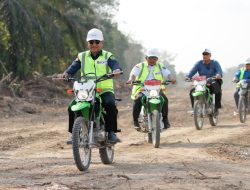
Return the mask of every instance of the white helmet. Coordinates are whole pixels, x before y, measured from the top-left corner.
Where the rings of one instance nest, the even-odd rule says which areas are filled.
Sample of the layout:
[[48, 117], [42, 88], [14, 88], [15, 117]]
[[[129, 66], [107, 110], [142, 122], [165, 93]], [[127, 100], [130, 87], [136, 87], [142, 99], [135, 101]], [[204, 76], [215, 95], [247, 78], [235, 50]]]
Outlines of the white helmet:
[[250, 57], [246, 59], [244, 63], [246, 64], [250, 64]]
[[155, 57], [159, 58], [160, 54], [158, 49], [156, 48], [151, 48], [150, 50], [149, 48], [146, 54], [147, 57]]
[[102, 31], [98, 29], [94, 28], [90, 30], [89, 29], [87, 36], [86, 41], [95, 40], [103, 41], [104, 40]]

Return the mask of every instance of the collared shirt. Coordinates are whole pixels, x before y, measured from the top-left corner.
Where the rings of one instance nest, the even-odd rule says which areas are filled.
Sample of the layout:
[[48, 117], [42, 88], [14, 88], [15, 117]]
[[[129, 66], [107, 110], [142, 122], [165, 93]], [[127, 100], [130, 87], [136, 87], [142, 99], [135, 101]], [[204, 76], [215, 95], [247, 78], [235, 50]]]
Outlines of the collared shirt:
[[[76, 58], [72, 63], [65, 71], [65, 73], [67, 73], [71, 75], [74, 75], [81, 67], [81, 62], [79, 58]], [[112, 71], [118, 69], [122, 70], [121, 69], [117, 60], [112, 56], [107, 60], [108, 65], [111, 69]], [[93, 60], [99, 59], [98, 58], [101, 54], [102, 56], [102, 50], [100, 50], [95, 57], [91, 52], [91, 56]]]
[[[250, 79], [250, 70], [245, 70], [244, 74], [242, 79]], [[235, 76], [238, 80], [240, 78], [241, 70], [239, 70], [235, 73]]]
[[202, 76], [206, 76], [207, 78], [215, 76], [216, 74], [220, 74], [222, 78], [223, 74], [223, 73], [220, 65], [218, 61], [214, 60], [209, 60], [211, 61], [207, 64], [205, 64], [204, 60], [201, 60], [196, 63], [187, 76], [189, 78], [191, 78], [198, 72], [199, 75]]
[[[162, 73], [165, 80], [169, 79], [170, 80], [174, 79], [173, 78], [170, 71], [164, 66], [163, 68], [162, 66]], [[137, 65], [139, 64], [135, 65], [131, 71], [130, 76], [130, 78], [131, 80], [131, 76], [134, 75], [136, 77], [140, 74], [141, 70], [139, 66]], [[148, 75], [146, 80], [150, 80], [155, 78], [154, 77], [153, 73], [155, 65], [152, 66], [148, 65], [149, 75]]]

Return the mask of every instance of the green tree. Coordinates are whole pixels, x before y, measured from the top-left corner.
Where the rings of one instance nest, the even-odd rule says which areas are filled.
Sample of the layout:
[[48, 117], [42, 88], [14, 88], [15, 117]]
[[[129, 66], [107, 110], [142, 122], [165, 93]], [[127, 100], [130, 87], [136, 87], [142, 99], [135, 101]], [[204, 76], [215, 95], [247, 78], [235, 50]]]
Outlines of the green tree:
[[[88, 30], [94, 27], [101, 29], [103, 31], [105, 40], [105, 49], [113, 52], [123, 69], [126, 69], [128, 56], [134, 55], [133, 49], [134, 43], [130, 44], [129, 37], [121, 33], [118, 29], [117, 24], [112, 21], [113, 16], [116, 11], [119, 4], [118, 0], [60, 0], [39, 0], [35, 1], [29, 0], [0, 0], [0, 47], [1, 53], [0, 58], [9, 72], [13, 72], [15, 76], [23, 78], [35, 71], [46, 74], [61, 72], [67, 67], [76, 56], [78, 52], [83, 51], [87, 48], [85, 39]], [[138, 50], [137, 57], [141, 57], [141, 46], [137, 44]], [[4, 72], [0, 69], [0, 75]]]

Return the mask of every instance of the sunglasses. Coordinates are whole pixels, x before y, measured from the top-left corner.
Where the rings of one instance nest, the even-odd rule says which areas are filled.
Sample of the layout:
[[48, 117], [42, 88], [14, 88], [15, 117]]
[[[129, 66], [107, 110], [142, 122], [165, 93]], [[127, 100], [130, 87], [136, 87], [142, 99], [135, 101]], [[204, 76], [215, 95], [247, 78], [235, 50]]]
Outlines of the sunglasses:
[[95, 44], [93, 43], [98, 44], [101, 42], [98, 40], [90, 40], [89, 43], [91, 44]]
[[157, 60], [158, 58], [159, 57], [151, 56], [147, 58], [150, 59]]
[[203, 53], [203, 55], [211, 55], [208, 53]]

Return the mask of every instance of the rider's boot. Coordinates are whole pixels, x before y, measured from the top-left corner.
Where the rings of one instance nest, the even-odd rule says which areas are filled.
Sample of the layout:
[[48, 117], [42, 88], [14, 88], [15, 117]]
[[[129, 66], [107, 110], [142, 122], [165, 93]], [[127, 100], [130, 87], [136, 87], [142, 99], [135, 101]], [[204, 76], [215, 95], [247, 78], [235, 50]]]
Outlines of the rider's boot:
[[112, 143], [116, 143], [121, 142], [121, 141], [113, 131], [111, 131], [110, 133], [109, 131], [108, 138], [109, 142]]
[[163, 129], [167, 129], [171, 127], [171, 126], [169, 122], [168, 117], [164, 117], [162, 121], [163, 121], [164, 127], [163, 125]]
[[134, 120], [134, 129], [139, 130], [140, 130], [140, 125], [138, 119], [136, 120]]

